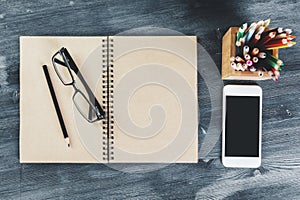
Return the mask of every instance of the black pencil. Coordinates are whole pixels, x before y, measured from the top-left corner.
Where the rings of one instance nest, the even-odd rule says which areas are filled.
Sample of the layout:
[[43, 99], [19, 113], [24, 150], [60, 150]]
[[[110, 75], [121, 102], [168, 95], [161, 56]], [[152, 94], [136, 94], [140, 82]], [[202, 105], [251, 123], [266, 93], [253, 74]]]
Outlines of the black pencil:
[[55, 92], [53, 87], [52, 82], [50, 78], [49, 72], [47, 68], [47, 65], [42, 65], [43, 69], [47, 82], [51, 95], [56, 112], [58, 117], [62, 132], [63, 132], [64, 139], [67, 145], [67, 147], [70, 147], [70, 142], [67, 131], [65, 125], [60, 108], [56, 97]]

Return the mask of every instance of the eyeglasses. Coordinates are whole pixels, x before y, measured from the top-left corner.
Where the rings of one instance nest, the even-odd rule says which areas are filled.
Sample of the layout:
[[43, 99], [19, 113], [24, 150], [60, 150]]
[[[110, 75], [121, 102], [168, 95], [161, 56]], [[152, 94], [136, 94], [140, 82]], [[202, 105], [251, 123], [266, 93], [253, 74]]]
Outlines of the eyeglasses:
[[[87, 83], [84, 79], [82, 75], [71, 56], [66, 48], [62, 47], [58, 52], [53, 55], [52, 61], [55, 71], [62, 83], [66, 86], [72, 85], [75, 91], [72, 98], [75, 106], [79, 112], [88, 122], [92, 123], [105, 118], [105, 113]], [[71, 69], [75, 73], [78, 78], [78, 84], [84, 87], [80, 90], [75, 81]]]

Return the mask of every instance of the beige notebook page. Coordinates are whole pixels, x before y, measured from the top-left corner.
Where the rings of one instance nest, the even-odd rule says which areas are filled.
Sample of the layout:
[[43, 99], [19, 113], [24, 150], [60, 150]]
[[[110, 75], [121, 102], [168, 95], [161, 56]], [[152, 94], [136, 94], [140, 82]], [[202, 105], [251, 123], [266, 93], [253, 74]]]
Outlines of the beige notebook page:
[[[96, 87], [98, 81], [101, 76], [102, 66], [101, 59], [101, 49], [99, 49], [99, 57], [86, 61], [87, 57], [98, 48], [101, 47], [102, 39], [106, 39], [106, 37], [26, 37], [20, 37], [20, 162], [51, 163], [83, 163], [106, 162], [102, 160], [102, 146], [101, 123], [90, 124], [81, 117], [74, 106], [72, 101], [72, 97], [74, 90], [72, 86], [64, 86], [58, 78], [52, 65], [51, 58], [61, 47], [66, 47], [77, 65], [79, 67], [92, 90]], [[62, 114], [64, 119], [71, 143], [71, 148], [66, 147], [61, 129], [42, 67], [43, 64], [47, 64], [50, 75]], [[91, 140], [88, 148], [83, 145], [82, 140], [87, 139]], [[96, 97], [101, 98], [101, 88], [95, 92]], [[77, 132], [87, 130], [83, 135]], [[82, 70], [81, 66], [85, 63], [86, 68]]]
[[111, 145], [114, 149], [110, 158], [110, 162], [168, 163], [177, 162], [197, 162], [198, 139], [197, 82], [197, 57], [196, 53], [197, 47], [196, 37], [182, 36], [115, 36], [109, 38], [113, 40], [114, 64], [114, 96], [113, 103], [114, 120], [113, 129], [113, 140]]

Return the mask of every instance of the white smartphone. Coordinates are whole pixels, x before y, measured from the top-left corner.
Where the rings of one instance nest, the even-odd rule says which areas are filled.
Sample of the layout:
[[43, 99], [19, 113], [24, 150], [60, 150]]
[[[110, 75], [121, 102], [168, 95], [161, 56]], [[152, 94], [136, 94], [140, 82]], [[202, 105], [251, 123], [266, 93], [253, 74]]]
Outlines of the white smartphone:
[[222, 162], [225, 167], [250, 168], [258, 168], [261, 164], [261, 141], [262, 119], [262, 91], [261, 87], [254, 85], [226, 85], [223, 89], [223, 103], [222, 126]]

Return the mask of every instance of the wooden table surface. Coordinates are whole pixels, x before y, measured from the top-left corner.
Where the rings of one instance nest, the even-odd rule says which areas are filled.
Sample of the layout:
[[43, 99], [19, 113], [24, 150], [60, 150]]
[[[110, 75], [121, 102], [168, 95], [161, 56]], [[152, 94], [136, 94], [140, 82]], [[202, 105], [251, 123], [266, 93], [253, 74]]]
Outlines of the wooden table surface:
[[[257, 169], [232, 169], [224, 168], [220, 160], [220, 140], [207, 156], [196, 164], [172, 164], [157, 170], [145, 172], [146, 165], [124, 165], [130, 169], [130, 173], [114, 169], [104, 164], [19, 164], [19, 35], [37, 35], [90, 36], [113, 35], [135, 28], [144, 27], [158, 27], [171, 29], [187, 35], [196, 35], [199, 42], [209, 54], [220, 70], [221, 56], [221, 39], [228, 27], [241, 25], [242, 23], [271, 18], [271, 27], [282, 26], [292, 28], [296, 37], [299, 32], [300, 10], [300, 2], [295, 0], [283, 1], [279, 0], [261, 1], [248, 0], [222, 1], [213, 0], [207, 1], [180, 0], [176, 1], [129, 1], [100, 1], [95, 3], [76, 1], [10, 1], [0, 0], [0, 162], [0, 199], [162, 199], [300, 199], [300, 91], [300, 51], [298, 45], [280, 51], [279, 56], [286, 63], [279, 82], [267, 81], [257, 82], [263, 89], [263, 154], [262, 166]], [[204, 132], [208, 127], [212, 110], [211, 95], [208, 91], [210, 87], [200, 74], [199, 79], [199, 107], [200, 112], [199, 145], [200, 150]], [[222, 90], [215, 90], [215, 95], [219, 96]]]

